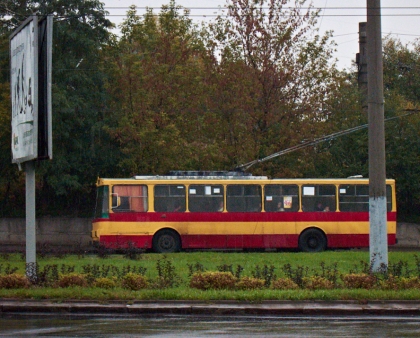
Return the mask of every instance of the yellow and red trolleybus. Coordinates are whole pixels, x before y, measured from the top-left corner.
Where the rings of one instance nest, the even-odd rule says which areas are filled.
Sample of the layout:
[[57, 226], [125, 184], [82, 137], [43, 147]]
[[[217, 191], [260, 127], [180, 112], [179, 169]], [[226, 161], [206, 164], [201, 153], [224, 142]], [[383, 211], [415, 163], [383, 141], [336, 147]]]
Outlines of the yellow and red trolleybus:
[[[149, 249], [162, 253], [178, 251], [184, 249], [246, 249], [255, 248], [268, 249], [297, 248], [303, 251], [316, 252], [331, 248], [369, 247], [369, 180], [361, 178], [331, 179], [274, 179], [234, 172], [172, 172], [166, 176], [137, 176], [126, 179], [99, 178], [97, 184], [97, 197], [95, 217], [93, 221], [92, 240], [110, 248], [126, 247], [130, 243], [138, 248]], [[395, 181], [388, 179], [386, 183], [388, 245], [396, 244], [396, 210]]]

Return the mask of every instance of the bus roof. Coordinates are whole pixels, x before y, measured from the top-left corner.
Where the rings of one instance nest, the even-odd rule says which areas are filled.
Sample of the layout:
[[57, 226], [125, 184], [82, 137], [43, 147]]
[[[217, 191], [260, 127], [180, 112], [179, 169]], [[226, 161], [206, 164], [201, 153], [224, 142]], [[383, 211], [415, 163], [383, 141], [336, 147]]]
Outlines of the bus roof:
[[[130, 178], [98, 178], [97, 185], [112, 184], [135, 184], [140, 181], [146, 181], [153, 184], [153, 181], [159, 182], [170, 181], [200, 181], [204, 183], [207, 181], [234, 181], [239, 183], [239, 181], [245, 182], [258, 181], [266, 181], [265, 184], [276, 183], [295, 184], [299, 183], [304, 184], [323, 184], [327, 183], [336, 184], [344, 184], [349, 183], [358, 184], [356, 183], [365, 184], [369, 182], [368, 178], [353, 177], [347, 178], [278, 178], [270, 179], [266, 176], [254, 176], [250, 175], [246, 176], [195, 176], [159, 175], [137, 175]], [[394, 179], [387, 179], [386, 184], [394, 184]]]

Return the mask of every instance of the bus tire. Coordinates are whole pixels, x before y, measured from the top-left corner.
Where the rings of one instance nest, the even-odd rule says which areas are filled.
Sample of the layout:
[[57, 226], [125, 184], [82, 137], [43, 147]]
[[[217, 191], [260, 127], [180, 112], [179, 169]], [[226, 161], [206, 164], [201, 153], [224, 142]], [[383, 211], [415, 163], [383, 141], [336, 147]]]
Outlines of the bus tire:
[[160, 253], [171, 253], [180, 251], [181, 247], [181, 243], [180, 236], [175, 231], [168, 229], [164, 229], [159, 231], [154, 235], [152, 243], [153, 251]]
[[317, 229], [312, 228], [304, 231], [299, 238], [299, 250], [306, 252], [319, 252], [324, 251], [327, 247], [327, 240], [325, 234], [321, 231]]

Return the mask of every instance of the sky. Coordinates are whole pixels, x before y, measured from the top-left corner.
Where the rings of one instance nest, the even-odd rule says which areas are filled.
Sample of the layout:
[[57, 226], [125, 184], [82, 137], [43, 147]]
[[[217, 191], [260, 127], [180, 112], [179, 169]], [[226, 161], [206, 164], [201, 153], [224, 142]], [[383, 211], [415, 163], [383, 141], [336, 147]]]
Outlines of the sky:
[[[358, 23], [366, 21], [366, 0], [313, 0], [313, 5], [321, 10], [318, 26], [320, 32], [333, 31], [333, 40], [338, 44], [334, 56], [337, 60], [337, 64], [340, 69], [349, 69], [354, 61], [359, 48], [358, 41]], [[408, 44], [420, 38], [420, 27], [419, 23], [420, 11], [420, 0], [381, 0], [382, 14], [382, 37], [389, 36], [400, 39], [403, 44]], [[105, 5], [105, 9], [110, 13], [109, 17], [110, 21], [118, 25], [123, 20], [130, 5], [136, 5], [138, 15], [144, 14], [145, 7], [153, 8], [156, 14], [160, 11], [161, 5], [168, 4], [170, 0], [101, 0]], [[190, 17], [195, 21], [200, 22], [204, 20], [214, 20], [215, 16], [221, 12], [217, 8], [226, 6], [226, 0], [176, 0], [176, 4], [191, 10]]]

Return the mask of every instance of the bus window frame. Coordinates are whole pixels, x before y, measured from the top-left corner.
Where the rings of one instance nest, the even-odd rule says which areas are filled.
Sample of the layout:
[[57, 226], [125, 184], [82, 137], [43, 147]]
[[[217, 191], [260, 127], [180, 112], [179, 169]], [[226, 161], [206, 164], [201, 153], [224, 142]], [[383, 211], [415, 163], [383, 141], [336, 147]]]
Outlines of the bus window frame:
[[[226, 202], [225, 207], [228, 212], [243, 212], [247, 213], [258, 212], [263, 212], [263, 208], [264, 188], [263, 190], [264, 183], [257, 184], [254, 182], [248, 184], [240, 183], [234, 183], [226, 185]], [[247, 187], [257, 187], [259, 191], [259, 195], [249, 195], [245, 194], [245, 189], [241, 189], [241, 195], [229, 195], [229, 189], [232, 187], [238, 187], [236, 186]], [[228, 210], [232, 208], [231, 199], [233, 197], [242, 197], [243, 199], [240, 204], [244, 204], [246, 208], [240, 208], [243, 210]], [[259, 198], [258, 203], [259, 207], [252, 206], [253, 210], [248, 209], [248, 205], [249, 201], [245, 199], [245, 197], [252, 198]], [[255, 203], [250, 199], [251, 203]]]
[[[265, 212], [298, 212], [301, 210], [300, 193], [300, 187], [298, 184], [286, 183], [280, 183], [274, 182], [276, 183], [264, 184], [262, 185], [263, 189], [263, 200], [264, 202], [262, 207]], [[267, 210], [266, 206], [267, 206], [267, 196], [273, 197], [273, 196], [277, 197], [275, 204], [282, 203], [282, 208], [285, 210]], [[267, 195], [266, 191], [268, 187], [272, 187], [274, 186], [278, 186], [282, 187], [282, 195], [273, 195], [275, 194]], [[292, 187], [296, 189], [296, 195], [290, 194], [286, 194], [288, 195], [283, 194], [283, 187]], [[290, 209], [285, 207], [284, 201], [284, 197], [292, 197], [292, 206]], [[282, 201], [277, 200], [281, 196]], [[297, 201], [293, 204], [293, 200]]]
[[[335, 212], [339, 211], [338, 206], [337, 188], [337, 184], [328, 182], [324, 183], [311, 183], [313, 184], [305, 183], [301, 184], [300, 189], [301, 207], [301, 211], [306, 212]], [[324, 195], [319, 194], [319, 187], [329, 187], [334, 188], [334, 195]], [[305, 198], [311, 199], [315, 202], [308, 203], [304, 203], [307, 201], [304, 201]], [[317, 204], [321, 202], [322, 206], [322, 210], [317, 210]], [[327, 203], [324, 201], [333, 201], [334, 205], [332, 208], [331, 203]], [[307, 193], [305, 193], [305, 188], [307, 188]], [[309, 209], [307, 205], [311, 205]], [[308, 188], [314, 188], [312, 193], [312, 189]]]
[[[219, 213], [225, 211], [225, 185], [218, 183], [217, 184], [208, 182], [209, 183], [194, 183], [188, 185], [187, 195], [188, 211], [193, 213], [204, 212]], [[208, 198], [210, 202], [212, 198], [214, 200], [210, 203], [208, 205], [212, 204], [211, 207], [208, 207], [207, 210], [191, 210], [191, 202], [196, 198], [203, 199]], [[200, 195], [192, 194], [191, 189], [198, 187], [204, 187], [204, 194]], [[219, 202], [220, 198], [223, 203], [223, 207], [221, 211], [219, 208], [220, 203]], [[206, 193], [207, 187], [211, 188], [210, 189], [210, 194]], [[214, 189], [220, 189], [219, 193], [215, 192], [214, 193]], [[216, 203], [212, 202], [216, 201]]]
[[[111, 203], [109, 191], [110, 191], [110, 186], [108, 185], [97, 186], [97, 192], [95, 206], [95, 211], [94, 218], [109, 218], [110, 208], [110, 201]], [[100, 203], [100, 207], [101, 211], [99, 213], [98, 210], [99, 195], [102, 194]]]
[[[110, 189], [111, 193], [109, 193], [109, 208], [110, 212], [115, 213], [127, 213], [131, 212], [140, 213], [149, 212], [150, 208], [149, 191], [149, 187], [147, 184], [143, 184], [137, 183], [139, 184], [116, 184], [110, 185]], [[140, 187], [145, 190], [146, 194], [145, 196], [127, 195], [122, 195], [117, 192], [113, 192], [115, 187]], [[141, 211], [136, 210], [131, 208], [133, 204], [132, 199], [142, 199], [141, 203], [142, 203], [145, 210]], [[127, 209], [115, 210], [120, 207], [122, 203], [122, 198], [129, 202], [130, 209]], [[114, 197], [116, 197], [118, 202], [117, 203], [117, 207], [114, 207], [113, 200]], [[143, 204], [146, 202], [146, 205]]]
[[[180, 183], [177, 184], [172, 182], [165, 184], [161, 183], [152, 185], [153, 196], [153, 211], [166, 213], [167, 212], [187, 212], [188, 208], [187, 195], [187, 190], [188, 188], [186, 184]], [[181, 203], [181, 209], [175, 208], [175, 204], [178, 205], [178, 203], [172, 203], [170, 210], [161, 210], [161, 208], [156, 208], [157, 204], [156, 203], [156, 197], [161, 198], [169, 199], [176, 198], [183, 199], [183, 203]], [[170, 194], [162, 196], [156, 195], [156, 187], [167, 187]], [[179, 188], [182, 187], [183, 191], [183, 195], [171, 195], [171, 188], [175, 187]]]

